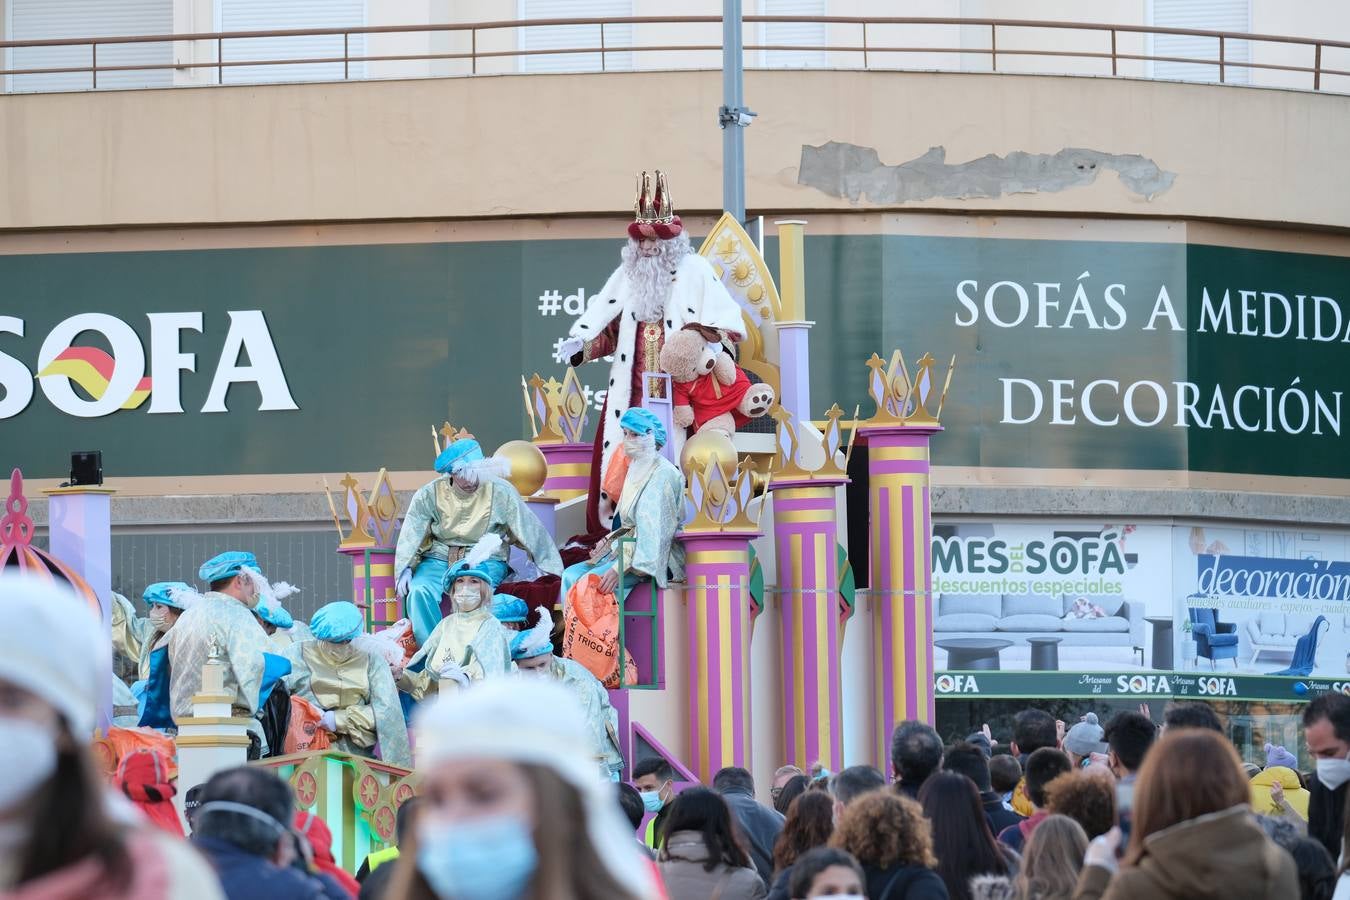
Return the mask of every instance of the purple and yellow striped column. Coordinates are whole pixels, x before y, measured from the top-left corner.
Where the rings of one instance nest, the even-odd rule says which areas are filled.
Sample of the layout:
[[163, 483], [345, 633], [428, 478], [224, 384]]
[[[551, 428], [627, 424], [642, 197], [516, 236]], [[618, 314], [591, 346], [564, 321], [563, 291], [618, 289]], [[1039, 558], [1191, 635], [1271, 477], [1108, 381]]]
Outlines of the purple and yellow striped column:
[[689, 687], [689, 712], [690, 768], [705, 785], [719, 769], [728, 766], [750, 767], [751, 753], [750, 647], [749, 542], [759, 534], [751, 532], [684, 532], [677, 536], [686, 549], [686, 601], [690, 658]]
[[587, 494], [589, 486], [593, 447], [592, 443], [558, 443], [554, 444], [537, 444], [538, 448], [544, 455], [548, 465], [548, 473], [542, 489], [548, 496], [564, 501]]
[[817, 761], [835, 773], [843, 768], [838, 584], [836, 490], [848, 481], [842, 477], [772, 482], [777, 589], [781, 602], [781, 629], [783, 684], [783, 745], [787, 763], [806, 769]]
[[[338, 552], [352, 560], [353, 602], [364, 612], [368, 626], [381, 626], [397, 621], [403, 617], [402, 601], [396, 597], [396, 577], [394, 571], [395, 550], [391, 548], [339, 548]], [[367, 567], [367, 552], [369, 563]]]
[[934, 722], [930, 481], [929, 443], [932, 436], [942, 430], [939, 426], [881, 425], [860, 427], [859, 432], [868, 445], [870, 536], [870, 590], [873, 612], [875, 690], [874, 695], [874, 737], [875, 763], [885, 771], [888, 765], [890, 736], [897, 722], [908, 719]]

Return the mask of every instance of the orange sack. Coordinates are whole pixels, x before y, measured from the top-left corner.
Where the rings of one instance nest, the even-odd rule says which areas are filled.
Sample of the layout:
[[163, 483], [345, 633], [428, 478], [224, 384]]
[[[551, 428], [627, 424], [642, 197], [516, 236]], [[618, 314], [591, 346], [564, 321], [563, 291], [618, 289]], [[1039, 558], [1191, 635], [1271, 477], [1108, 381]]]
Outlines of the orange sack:
[[284, 753], [289, 754], [325, 750], [331, 746], [330, 733], [319, 727], [323, 712], [312, 703], [298, 696], [292, 695], [290, 699], [291, 706], [289, 724], [284, 744]]
[[[619, 642], [619, 612], [617, 600], [613, 593], [602, 592], [599, 587], [600, 576], [592, 573], [578, 580], [569, 591], [564, 607], [563, 655], [579, 662], [609, 689], [617, 689], [620, 685], [618, 664]], [[624, 683], [633, 684], [638, 680], [636, 667], [630, 655], [624, 650]]]

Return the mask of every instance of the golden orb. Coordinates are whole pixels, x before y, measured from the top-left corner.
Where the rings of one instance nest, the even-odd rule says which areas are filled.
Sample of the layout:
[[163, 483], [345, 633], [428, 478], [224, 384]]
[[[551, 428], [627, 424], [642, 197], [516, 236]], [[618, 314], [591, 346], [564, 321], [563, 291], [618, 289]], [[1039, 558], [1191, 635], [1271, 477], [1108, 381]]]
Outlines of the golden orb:
[[710, 462], [716, 459], [728, 483], [734, 478], [738, 462], [738, 456], [730, 437], [720, 430], [710, 429], [696, 434], [685, 442], [680, 458], [680, 466], [688, 481], [693, 476], [693, 472], [705, 472]]
[[507, 479], [518, 491], [522, 497], [529, 497], [541, 489], [547, 479], [548, 467], [546, 457], [537, 446], [527, 440], [513, 440], [505, 443], [495, 451], [494, 456], [508, 460], [511, 465], [511, 474]]

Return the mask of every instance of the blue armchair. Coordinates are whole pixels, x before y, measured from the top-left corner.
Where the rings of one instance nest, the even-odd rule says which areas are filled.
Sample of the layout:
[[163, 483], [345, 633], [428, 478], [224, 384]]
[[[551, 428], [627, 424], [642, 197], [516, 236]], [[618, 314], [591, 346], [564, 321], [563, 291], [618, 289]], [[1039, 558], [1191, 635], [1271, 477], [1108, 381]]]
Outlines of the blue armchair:
[[1193, 637], [1196, 643], [1198, 657], [1211, 659], [1211, 669], [1215, 667], [1215, 660], [1233, 658], [1235, 670], [1237, 666], [1238, 644], [1239, 639], [1235, 624], [1219, 622], [1216, 608], [1197, 608], [1191, 607], [1189, 611]]

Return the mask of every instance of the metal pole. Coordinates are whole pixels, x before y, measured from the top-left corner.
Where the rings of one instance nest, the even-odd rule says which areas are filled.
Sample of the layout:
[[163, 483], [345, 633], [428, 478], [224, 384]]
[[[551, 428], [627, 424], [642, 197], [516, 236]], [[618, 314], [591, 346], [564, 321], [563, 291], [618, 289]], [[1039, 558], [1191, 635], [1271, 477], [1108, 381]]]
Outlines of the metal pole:
[[733, 214], [738, 221], [745, 221], [744, 165], [744, 149], [743, 128], [750, 124], [754, 113], [744, 107], [743, 74], [743, 53], [741, 0], [723, 0], [723, 105], [719, 110], [719, 124], [723, 131], [723, 209]]

